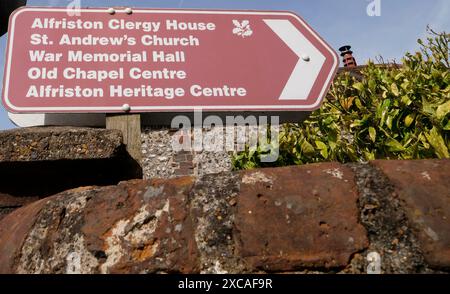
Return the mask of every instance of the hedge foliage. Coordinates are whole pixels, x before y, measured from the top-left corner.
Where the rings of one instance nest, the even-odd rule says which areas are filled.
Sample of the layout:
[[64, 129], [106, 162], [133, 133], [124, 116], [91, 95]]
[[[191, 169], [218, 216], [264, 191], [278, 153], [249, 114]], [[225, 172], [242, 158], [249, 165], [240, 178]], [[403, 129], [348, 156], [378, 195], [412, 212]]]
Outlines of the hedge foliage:
[[298, 124], [286, 124], [281, 127], [279, 147], [280, 155], [275, 163], [261, 163], [259, 159], [263, 152], [260, 148], [239, 153], [234, 156], [233, 161], [235, 169], [246, 169], [258, 167], [294, 165], [326, 161], [357, 162], [379, 159], [404, 159], [449, 158], [450, 140], [450, 100], [449, 45], [450, 35], [443, 33], [436, 33], [429, 28], [429, 36], [426, 41], [418, 40], [420, 51], [413, 54], [407, 53], [402, 60], [402, 65], [388, 64], [377, 65], [371, 62], [361, 71], [362, 78], [356, 78], [347, 71], [336, 78], [321, 108], [313, 112], [305, 122]]

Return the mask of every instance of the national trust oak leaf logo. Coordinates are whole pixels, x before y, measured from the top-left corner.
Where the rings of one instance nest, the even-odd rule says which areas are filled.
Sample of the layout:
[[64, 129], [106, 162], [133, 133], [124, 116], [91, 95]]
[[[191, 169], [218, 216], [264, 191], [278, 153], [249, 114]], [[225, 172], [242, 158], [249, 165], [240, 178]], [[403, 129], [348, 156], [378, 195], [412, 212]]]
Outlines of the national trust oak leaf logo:
[[233, 34], [240, 36], [243, 38], [248, 37], [250, 37], [253, 33], [252, 29], [250, 27], [249, 21], [247, 20], [243, 20], [241, 24], [238, 20], [234, 20], [232, 21], [235, 27], [233, 30]]

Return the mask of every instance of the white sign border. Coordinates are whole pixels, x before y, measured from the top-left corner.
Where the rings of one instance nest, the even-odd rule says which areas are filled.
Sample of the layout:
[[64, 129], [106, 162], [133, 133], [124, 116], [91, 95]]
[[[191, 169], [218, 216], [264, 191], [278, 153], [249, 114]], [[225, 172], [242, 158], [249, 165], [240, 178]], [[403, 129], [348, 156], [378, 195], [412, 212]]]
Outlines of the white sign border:
[[[218, 10], [169, 10], [133, 9], [133, 13], [150, 13], [173, 14], [219, 14], [242, 15], [258, 15], [281, 16], [291, 16], [298, 20], [331, 54], [334, 58], [333, 67], [321, 91], [317, 100], [311, 105], [272, 105], [222, 106], [136, 106], [132, 107], [132, 112], [159, 111], [192, 111], [200, 109], [215, 111], [264, 111], [266, 112], [280, 110], [312, 110], [319, 106], [331, 84], [331, 80], [336, 73], [339, 62], [338, 54], [326, 43], [317, 34], [305, 21], [295, 14], [291, 12], [272, 12], [240, 11]], [[11, 59], [13, 47], [15, 20], [17, 16], [24, 12], [66, 12], [67, 8], [52, 8], [22, 7], [14, 12], [10, 21], [11, 27], [8, 37], [8, 58], [6, 67], [3, 100], [13, 112], [40, 113], [75, 112], [113, 112], [118, 113], [123, 111], [121, 106], [110, 107], [16, 107], [8, 99], [11, 64]], [[87, 9], [83, 8], [79, 12], [108, 13], [108, 8], [102, 9]], [[116, 12], [126, 13], [125, 9], [117, 9]]]

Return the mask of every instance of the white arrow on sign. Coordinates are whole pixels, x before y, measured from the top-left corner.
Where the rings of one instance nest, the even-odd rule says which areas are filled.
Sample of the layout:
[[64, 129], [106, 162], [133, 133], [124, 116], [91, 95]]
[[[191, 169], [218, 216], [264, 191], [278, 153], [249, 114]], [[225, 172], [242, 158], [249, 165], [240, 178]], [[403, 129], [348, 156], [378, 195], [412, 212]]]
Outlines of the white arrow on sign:
[[280, 100], [307, 100], [309, 93], [310, 93], [326, 59], [324, 55], [308, 41], [304, 35], [288, 20], [266, 19], [264, 21], [298, 57], [299, 59], [279, 99]]

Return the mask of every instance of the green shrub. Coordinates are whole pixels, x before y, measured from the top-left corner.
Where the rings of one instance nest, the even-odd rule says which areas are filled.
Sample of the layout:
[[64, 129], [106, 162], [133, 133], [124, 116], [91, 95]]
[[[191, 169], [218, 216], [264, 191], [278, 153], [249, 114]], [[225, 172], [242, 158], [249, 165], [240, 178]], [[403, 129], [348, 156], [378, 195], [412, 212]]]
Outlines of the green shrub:
[[326, 161], [353, 162], [381, 159], [402, 159], [449, 158], [450, 140], [450, 100], [449, 45], [450, 35], [443, 33], [438, 34], [429, 29], [429, 36], [426, 42], [418, 40], [422, 50], [413, 54], [408, 53], [402, 60], [402, 65], [389, 64], [375, 65], [372, 61], [361, 71], [362, 79], [357, 79], [347, 71], [336, 78], [321, 108], [313, 112], [307, 120], [299, 124], [286, 124], [281, 127], [279, 148], [280, 156], [276, 162], [268, 164], [259, 162], [261, 150], [241, 152], [234, 156], [233, 161], [235, 169], [245, 169], [258, 167], [294, 165]]

